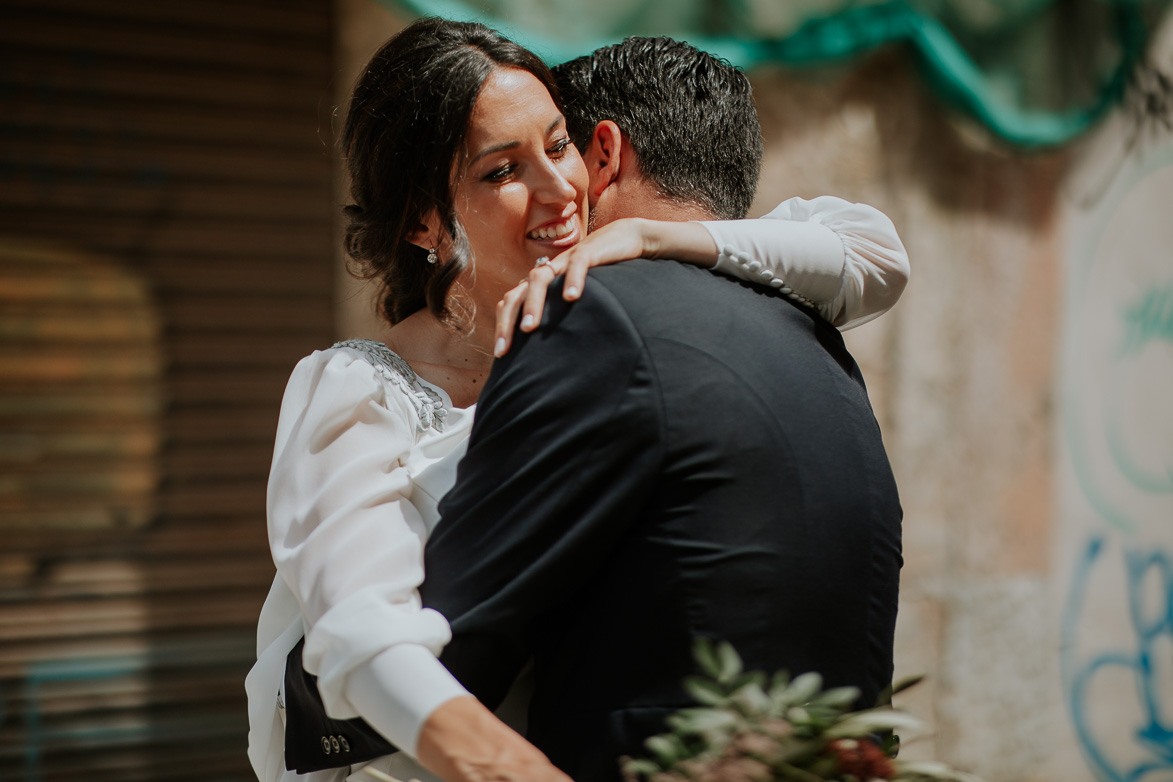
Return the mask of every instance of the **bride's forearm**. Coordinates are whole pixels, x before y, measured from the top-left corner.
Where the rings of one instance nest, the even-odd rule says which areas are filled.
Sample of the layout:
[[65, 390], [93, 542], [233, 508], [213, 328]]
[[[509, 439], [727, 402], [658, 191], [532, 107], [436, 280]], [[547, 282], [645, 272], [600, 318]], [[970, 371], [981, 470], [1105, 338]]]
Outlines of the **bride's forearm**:
[[667, 258], [709, 268], [715, 267], [720, 253], [716, 242], [708, 230], [698, 222], [675, 222], [638, 219], [644, 246], [643, 257], [660, 259]]

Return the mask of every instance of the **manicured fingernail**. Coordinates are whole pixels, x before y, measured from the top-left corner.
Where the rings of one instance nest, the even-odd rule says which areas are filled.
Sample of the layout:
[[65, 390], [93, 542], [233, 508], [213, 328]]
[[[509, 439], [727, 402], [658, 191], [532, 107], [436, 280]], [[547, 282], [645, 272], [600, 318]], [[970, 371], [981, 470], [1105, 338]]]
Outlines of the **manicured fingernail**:
[[579, 291], [577, 287], [570, 286], [566, 289], [565, 293], [565, 297], [569, 299], [573, 299], [578, 297]]
[[520, 326], [524, 330], [531, 328], [534, 324], [534, 319], [532, 315], [527, 314], [522, 318]]
[[504, 338], [498, 338], [495, 344], [494, 351], [494, 356], [499, 357], [504, 354], [506, 342]]

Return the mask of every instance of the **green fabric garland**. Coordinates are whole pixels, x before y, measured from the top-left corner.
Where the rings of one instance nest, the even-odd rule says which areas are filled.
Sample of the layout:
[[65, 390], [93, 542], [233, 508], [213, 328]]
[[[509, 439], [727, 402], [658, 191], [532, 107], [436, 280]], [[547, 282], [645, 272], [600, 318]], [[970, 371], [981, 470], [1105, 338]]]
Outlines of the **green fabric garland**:
[[[867, 3], [848, 0], [463, 0], [381, 0], [413, 15], [434, 15], [452, 19], [482, 21], [536, 52], [552, 65], [634, 35], [666, 35], [684, 39], [745, 69], [768, 64], [807, 67], [845, 63], [888, 45], [903, 44], [915, 51], [925, 83], [948, 105], [975, 119], [1001, 140], [1027, 150], [1063, 145], [1083, 133], [1120, 100], [1132, 71], [1143, 54], [1148, 32], [1146, 20], [1167, 9], [1171, 0], [901, 0]], [[1095, 48], [1079, 58], [1095, 65], [1060, 78], [1050, 70], [1042, 80], [1021, 63], [1058, 58], [1064, 47], [1080, 44], [1062, 38], [1062, 14], [1091, 16], [1084, 34], [1096, 37]], [[1059, 85], [1082, 81], [1079, 96], [1041, 107], [1023, 99], [1022, 92], [1061, 92]], [[1040, 58], [1039, 36], [1031, 31], [1046, 33]]]

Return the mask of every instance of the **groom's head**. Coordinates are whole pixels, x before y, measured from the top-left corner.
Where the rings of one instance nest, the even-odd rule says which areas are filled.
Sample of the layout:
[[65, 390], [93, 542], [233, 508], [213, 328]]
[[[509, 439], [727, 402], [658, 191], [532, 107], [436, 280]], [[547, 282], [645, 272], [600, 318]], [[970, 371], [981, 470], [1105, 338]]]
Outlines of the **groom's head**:
[[653, 217], [661, 219], [740, 218], [747, 214], [756, 189], [762, 157], [762, 137], [748, 79], [732, 65], [686, 43], [667, 38], [632, 38], [555, 67], [554, 73], [564, 99], [570, 135], [586, 161], [590, 175], [591, 216], [597, 226], [622, 217]]

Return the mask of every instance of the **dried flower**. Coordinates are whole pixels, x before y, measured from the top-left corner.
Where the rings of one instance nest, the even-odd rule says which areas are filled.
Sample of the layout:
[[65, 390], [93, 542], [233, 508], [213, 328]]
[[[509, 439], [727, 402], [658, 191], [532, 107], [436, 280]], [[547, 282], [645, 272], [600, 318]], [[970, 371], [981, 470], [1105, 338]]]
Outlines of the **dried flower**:
[[836, 758], [839, 771], [864, 781], [877, 779], [890, 780], [894, 774], [894, 768], [888, 756], [871, 739], [837, 739], [830, 742], [827, 747], [828, 754]]
[[[683, 686], [703, 707], [680, 710], [667, 720], [672, 732], [649, 738], [645, 744], [655, 759], [622, 759], [624, 782], [840, 782], [981, 782], [938, 763], [893, 761], [898, 743], [893, 731], [915, 729], [919, 723], [908, 715], [889, 707], [891, 694], [915, 684], [918, 679], [896, 685], [880, 699], [886, 705], [863, 711], [849, 711], [860, 693], [854, 688], [823, 689], [820, 675], [808, 672], [793, 679], [781, 672], [769, 679], [760, 672], [744, 672], [740, 658], [728, 643], [715, 645], [701, 638], [694, 647], [694, 658], [707, 677], [688, 677]], [[882, 746], [872, 738], [878, 734], [888, 735]]]

